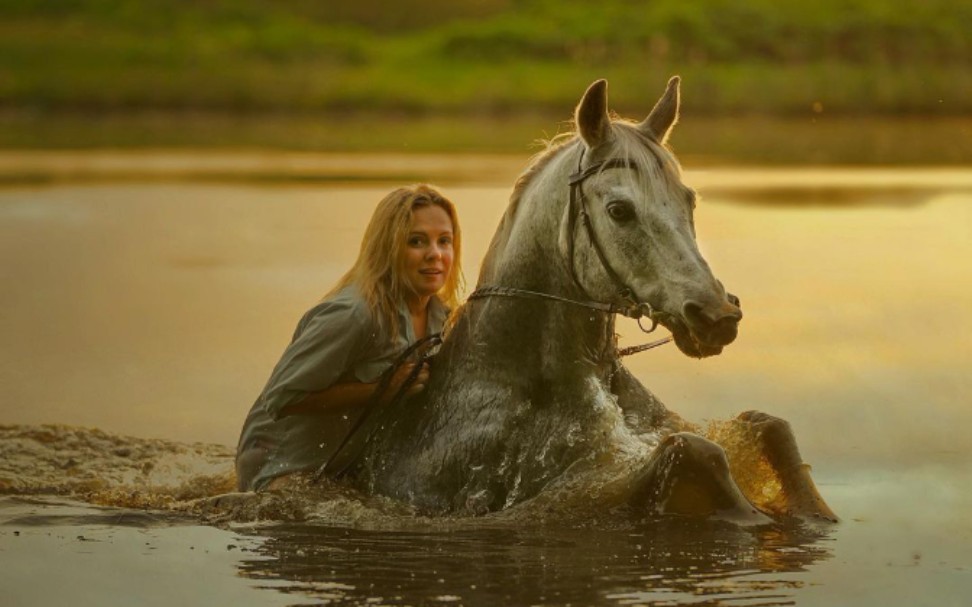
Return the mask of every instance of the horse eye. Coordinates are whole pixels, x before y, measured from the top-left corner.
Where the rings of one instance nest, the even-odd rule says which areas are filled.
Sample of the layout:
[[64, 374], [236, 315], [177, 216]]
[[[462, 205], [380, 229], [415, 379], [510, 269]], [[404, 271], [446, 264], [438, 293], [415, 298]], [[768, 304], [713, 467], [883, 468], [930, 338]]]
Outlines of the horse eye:
[[607, 211], [612, 219], [618, 222], [625, 222], [633, 219], [635, 215], [634, 210], [628, 203], [620, 201], [613, 201], [607, 205]]

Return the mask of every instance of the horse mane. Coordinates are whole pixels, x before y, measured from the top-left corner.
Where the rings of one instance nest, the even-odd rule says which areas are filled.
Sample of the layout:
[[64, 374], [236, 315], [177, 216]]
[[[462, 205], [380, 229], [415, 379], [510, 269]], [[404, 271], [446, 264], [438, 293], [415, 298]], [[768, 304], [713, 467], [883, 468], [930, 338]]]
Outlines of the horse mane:
[[541, 139], [540, 143], [544, 145], [544, 149], [528, 159], [529, 165], [517, 179], [514, 184], [510, 199], [510, 204], [507, 212], [513, 215], [524, 192], [535, 176], [549, 164], [559, 152], [573, 143], [579, 138], [576, 129], [563, 133], [561, 133], [548, 140]]
[[559, 153], [579, 139], [576, 129], [561, 133], [548, 140], [539, 140], [545, 147], [529, 159], [527, 168], [519, 175], [514, 184], [510, 197], [510, 201], [492, 238], [481, 265], [480, 274], [480, 284], [493, 265], [493, 259], [496, 253], [504, 248], [502, 245], [508, 237], [525, 191], [539, 173], [548, 166]]

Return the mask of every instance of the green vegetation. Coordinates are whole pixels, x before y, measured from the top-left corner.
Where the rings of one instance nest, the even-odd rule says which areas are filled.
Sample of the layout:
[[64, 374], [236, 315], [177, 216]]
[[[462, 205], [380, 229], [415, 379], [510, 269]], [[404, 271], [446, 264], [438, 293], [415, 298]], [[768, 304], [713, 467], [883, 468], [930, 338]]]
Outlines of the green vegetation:
[[8, 107], [75, 108], [169, 108], [347, 110], [377, 110], [479, 112], [561, 108], [574, 102], [580, 88], [597, 76], [611, 77], [620, 106], [642, 107], [646, 89], [655, 90], [671, 72], [684, 74], [687, 99], [698, 112], [807, 112], [816, 101], [828, 112], [962, 113], [972, 109], [972, 4], [950, 0], [821, 0], [811, 3], [783, 3], [767, 0], [600, 0], [481, 0], [464, 3], [429, 0], [378, 1], [292, 0], [7, 0], [0, 5], [0, 103]]
[[[374, 0], [7, 0], [0, 4], [0, 130], [0, 146], [45, 145], [42, 125], [76, 122], [123, 124], [127, 114], [136, 129], [104, 140], [84, 124], [66, 125], [64, 131], [80, 133], [77, 143], [137, 145], [172, 140], [209, 144], [245, 144], [247, 136], [234, 136], [231, 129], [205, 128], [206, 117], [235, 116], [249, 124], [263, 118], [279, 124], [281, 115], [296, 115], [306, 122], [342, 120], [361, 128], [377, 116], [391, 123], [463, 117], [487, 126], [485, 148], [502, 148], [520, 136], [518, 129], [501, 127], [504, 122], [550, 125], [566, 117], [584, 87], [596, 77], [611, 80], [612, 106], [623, 115], [640, 115], [660, 92], [669, 74], [682, 74], [686, 111], [697, 117], [747, 114], [805, 119], [849, 115], [963, 116], [972, 110], [972, 4], [950, 0], [820, 0], [810, 3], [783, 3], [767, 0], [474, 0], [403, 0], [393, 3]], [[447, 128], [434, 127], [430, 148], [456, 149]], [[158, 121], [196, 130], [182, 135], [151, 130]], [[377, 145], [395, 148], [394, 138]]]

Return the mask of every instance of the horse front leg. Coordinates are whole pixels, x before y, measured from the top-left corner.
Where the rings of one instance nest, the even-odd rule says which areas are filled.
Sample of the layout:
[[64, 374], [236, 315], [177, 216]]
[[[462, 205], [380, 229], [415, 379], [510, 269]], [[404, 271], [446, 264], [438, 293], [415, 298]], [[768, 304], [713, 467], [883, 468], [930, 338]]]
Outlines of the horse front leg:
[[650, 510], [658, 514], [721, 518], [749, 524], [764, 524], [772, 521], [752, 505], [733, 480], [725, 451], [715, 443], [693, 433], [679, 432], [667, 436], [653, 452], [644, 469], [634, 480], [631, 505], [638, 511]]
[[804, 462], [798, 449], [795, 436], [788, 422], [780, 418], [757, 411], [746, 411], [731, 421], [712, 427], [708, 434], [709, 438], [721, 445], [727, 453], [730, 470], [746, 497], [763, 510], [772, 514], [837, 522], [838, 518], [821, 496], [812, 479], [809, 465]]

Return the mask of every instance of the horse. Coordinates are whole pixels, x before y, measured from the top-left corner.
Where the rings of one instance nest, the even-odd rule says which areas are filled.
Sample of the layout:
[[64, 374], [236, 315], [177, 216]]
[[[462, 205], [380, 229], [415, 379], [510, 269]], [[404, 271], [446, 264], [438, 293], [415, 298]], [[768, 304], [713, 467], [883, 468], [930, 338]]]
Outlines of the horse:
[[[618, 313], [669, 329], [680, 352], [698, 358], [718, 355], [735, 340], [742, 315], [739, 299], [727, 292], [697, 248], [694, 224], [695, 192], [683, 183], [680, 166], [666, 142], [679, 116], [680, 78], [675, 76], [646, 118], [639, 122], [612, 117], [608, 110], [607, 81], [591, 83], [575, 109], [575, 132], [555, 139], [520, 176], [483, 262], [476, 289], [455, 315], [433, 363], [430, 381], [423, 392], [405, 402], [373, 412], [339, 470], [344, 481], [365, 493], [387, 496], [429, 514], [485, 514], [542, 502], [550, 509], [574, 494], [596, 508], [624, 509], [648, 515], [716, 516], [757, 523], [783, 517], [837, 520], [814, 485], [786, 421], [754, 410], [742, 414], [730, 423], [733, 439], [721, 447], [665, 406], [622, 365], [614, 331]], [[759, 482], [745, 466], [761, 468]]]

